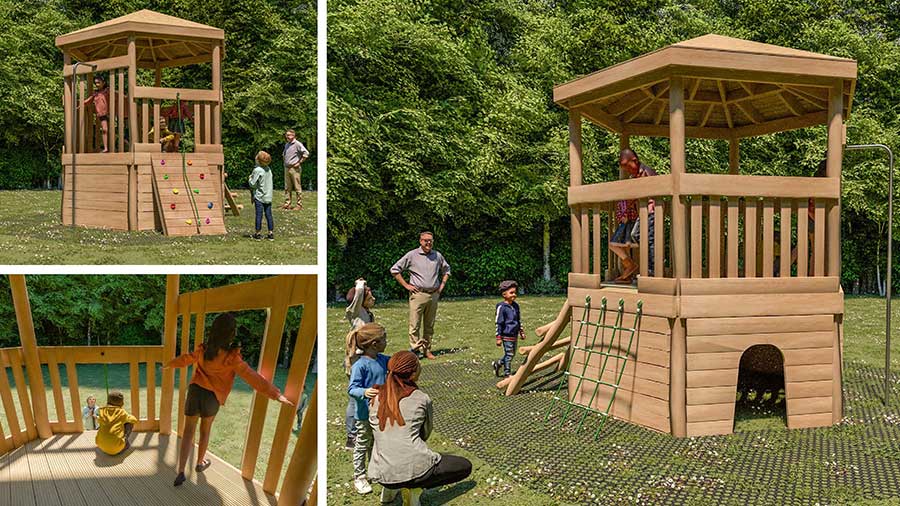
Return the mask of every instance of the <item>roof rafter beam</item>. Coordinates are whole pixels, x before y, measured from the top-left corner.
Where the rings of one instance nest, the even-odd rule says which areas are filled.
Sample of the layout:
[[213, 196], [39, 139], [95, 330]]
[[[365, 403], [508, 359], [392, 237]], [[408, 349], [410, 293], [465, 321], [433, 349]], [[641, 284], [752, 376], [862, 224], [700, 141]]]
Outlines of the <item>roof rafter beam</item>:
[[689, 101], [693, 101], [698, 91], [701, 82], [701, 78], [695, 78], [692, 83], [689, 95], [687, 100]]
[[620, 116], [647, 99], [646, 94], [639, 89], [636, 89], [626, 93], [623, 97], [607, 106], [607, 112], [614, 116]]
[[625, 113], [623, 122], [627, 124], [634, 120], [636, 118], [654, 102], [656, 98], [647, 98], [636, 107], [632, 108], [631, 112]]
[[801, 116], [806, 113], [799, 100], [795, 96], [791, 94], [786, 91], [782, 90], [778, 95], [787, 108], [796, 116]]
[[660, 100], [659, 103], [660, 106], [657, 112], [656, 116], [654, 120], [654, 125], [660, 125], [667, 107], [668, 102], [666, 101]]
[[809, 103], [818, 109], [827, 109], [827, 105], [826, 101], [820, 99], [814, 96], [792, 87], [788, 86], [784, 86], [783, 89], [795, 96]]
[[711, 115], [711, 113], [715, 105], [715, 104], [711, 103], [709, 105], [708, 103], [706, 110], [703, 115], [701, 121], [698, 125], [700, 128], [705, 127]]
[[726, 120], [729, 128], [734, 128], [732, 117], [726, 100], [727, 96], [723, 81], [721, 80], [716, 80], [717, 85], [719, 92], [721, 103]]
[[757, 124], [762, 123], [766, 121], [760, 112], [748, 101], [741, 101], [736, 104], [739, 109], [750, 119], [752, 123]]
[[614, 132], [619, 133], [623, 131], [623, 125], [621, 121], [597, 104], [586, 104], [577, 109], [580, 113], [594, 123], [604, 127]]

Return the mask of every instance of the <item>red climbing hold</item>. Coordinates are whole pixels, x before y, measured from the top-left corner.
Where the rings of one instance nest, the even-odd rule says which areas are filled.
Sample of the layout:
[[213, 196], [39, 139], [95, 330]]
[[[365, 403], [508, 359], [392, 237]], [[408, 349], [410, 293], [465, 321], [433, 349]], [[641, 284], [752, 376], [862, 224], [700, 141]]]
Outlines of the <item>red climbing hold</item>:
[[199, 176], [201, 180], [205, 179], [205, 176], [202, 172]]
[[173, 202], [170, 206], [170, 207], [172, 210], [176, 209], [176, 204], [174, 203]]

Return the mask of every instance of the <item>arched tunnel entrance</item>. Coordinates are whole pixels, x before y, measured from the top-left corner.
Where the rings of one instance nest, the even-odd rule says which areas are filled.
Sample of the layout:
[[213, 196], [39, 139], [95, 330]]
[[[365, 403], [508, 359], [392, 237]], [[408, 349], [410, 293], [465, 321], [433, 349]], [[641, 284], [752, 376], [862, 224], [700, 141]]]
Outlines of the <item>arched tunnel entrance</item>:
[[734, 432], [787, 427], [784, 370], [784, 357], [780, 350], [772, 345], [753, 345], [746, 349], [740, 359], [737, 385]]

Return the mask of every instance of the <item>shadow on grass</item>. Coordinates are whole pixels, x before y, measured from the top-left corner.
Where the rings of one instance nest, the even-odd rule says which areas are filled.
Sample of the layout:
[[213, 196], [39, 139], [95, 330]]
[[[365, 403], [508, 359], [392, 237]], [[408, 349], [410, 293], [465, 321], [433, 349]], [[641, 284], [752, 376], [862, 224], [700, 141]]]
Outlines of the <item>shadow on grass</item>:
[[433, 354], [436, 356], [450, 355], [458, 353], [469, 350], [469, 347], [461, 347], [457, 348], [447, 348], [443, 349], [433, 350]]
[[456, 483], [451, 486], [427, 491], [423, 494], [423, 498], [427, 495], [429, 505], [441, 505], [449, 503], [455, 499], [464, 495], [474, 489], [477, 485], [475, 480], [468, 480]]

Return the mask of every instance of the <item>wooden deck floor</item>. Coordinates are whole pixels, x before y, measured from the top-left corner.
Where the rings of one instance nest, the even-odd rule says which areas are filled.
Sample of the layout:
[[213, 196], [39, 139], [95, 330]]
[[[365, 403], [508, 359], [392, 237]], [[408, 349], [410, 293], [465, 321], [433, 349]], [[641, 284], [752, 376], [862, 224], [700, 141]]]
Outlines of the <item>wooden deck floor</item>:
[[157, 433], [137, 433], [133, 438], [132, 449], [119, 456], [111, 457], [96, 449], [94, 442], [95, 432], [85, 432], [80, 434], [58, 435], [43, 441], [37, 440], [0, 457], [0, 506], [118, 506], [123, 504], [176, 506], [217, 505], [240, 506], [275, 505], [275, 499], [265, 494], [258, 483], [243, 480], [237, 470], [211, 454], [212, 465], [202, 473], [193, 472], [194, 456], [188, 462], [187, 482], [175, 489], [172, 484], [176, 474], [177, 445], [180, 441], [174, 436], [162, 436]]

